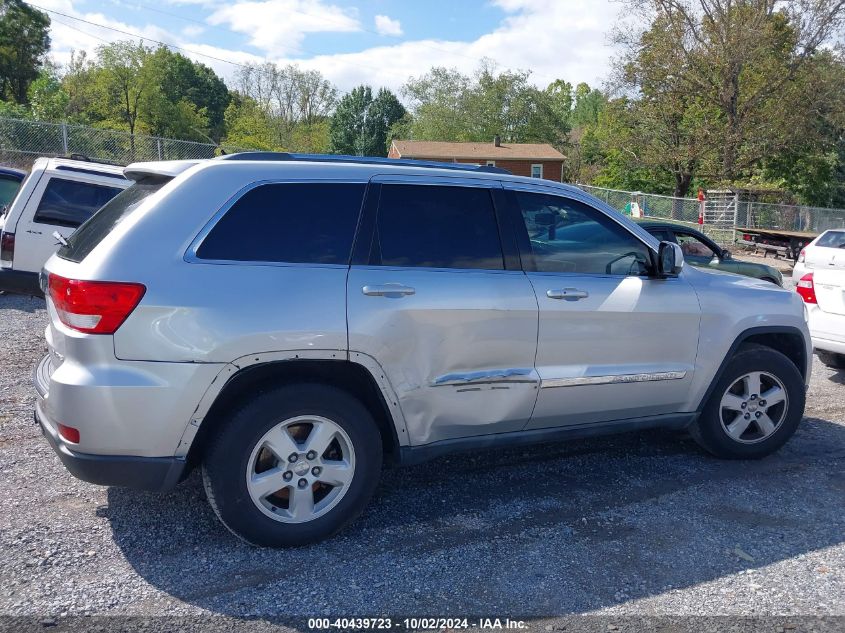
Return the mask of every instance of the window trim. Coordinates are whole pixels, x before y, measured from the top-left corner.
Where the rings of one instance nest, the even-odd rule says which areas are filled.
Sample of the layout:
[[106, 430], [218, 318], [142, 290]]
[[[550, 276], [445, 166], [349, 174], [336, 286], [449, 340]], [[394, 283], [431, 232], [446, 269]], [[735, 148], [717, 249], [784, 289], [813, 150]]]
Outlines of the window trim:
[[646, 279], [656, 278], [653, 271], [656, 270], [656, 249], [644, 239], [611, 214], [596, 206], [589, 201], [567, 191], [562, 191], [553, 186], [538, 186], [531, 184], [503, 182], [508, 202], [508, 212], [510, 216], [510, 226], [515, 235], [524, 272], [541, 275], [577, 277], [627, 278], [631, 275], [599, 273], [561, 272], [539, 271], [536, 265], [527, 229], [516, 196], [517, 192], [552, 196], [557, 197], [584, 205], [593, 212], [600, 215], [614, 223], [645, 247], [650, 256], [652, 272], [645, 276], [637, 276], [637, 278]]
[[[544, 167], [542, 163], [532, 163], [531, 166], [531, 173], [530, 177], [537, 179], [544, 179]], [[534, 176], [534, 169], [539, 167], [539, 176]]]
[[486, 162], [486, 166], [491, 167], [491, 166], [494, 167], [496, 166], [496, 161], [494, 160], [487, 160]]
[[368, 196], [368, 181], [360, 178], [334, 179], [325, 179], [313, 178], [292, 178], [268, 179], [250, 182], [235, 192], [210, 218], [193, 239], [183, 255], [183, 259], [186, 263], [201, 264], [255, 266], [324, 268], [347, 269], [351, 263], [339, 264], [295, 262], [284, 262], [257, 260], [250, 260], [210, 259], [198, 257], [198, 251], [204, 240], [226, 214], [245, 194], [259, 186], [279, 184], [356, 184], [364, 186], [365, 190], [356, 226], [356, 230], [350, 250], [350, 259], [354, 250], [361, 219], [361, 213]]

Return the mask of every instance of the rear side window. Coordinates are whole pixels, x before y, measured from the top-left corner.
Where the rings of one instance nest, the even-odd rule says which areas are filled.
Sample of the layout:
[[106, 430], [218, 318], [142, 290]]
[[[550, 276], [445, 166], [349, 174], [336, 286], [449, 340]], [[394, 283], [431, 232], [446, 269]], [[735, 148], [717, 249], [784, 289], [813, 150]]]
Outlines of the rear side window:
[[378, 218], [371, 256], [371, 264], [386, 266], [504, 270], [503, 255], [490, 190], [483, 188], [443, 186], [434, 185], [383, 185], [379, 203]]
[[816, 243], [816, 246], [834, 248], [841, 248], [845, 247], [845, 232], [839, 231], [829, 231], [823, 235], [822, 235]]
[[34, 222], [74, 228], [78, 227], [109, 201], [122, 191], [122, 188], [56, 178], [51, 178], [46, 187], [35, 213]]
[[148, 197], [163, 187], [172, 178], [166, 177], [150, 177], [137, 182], [121, 192], [107, 203], [87, 221], [80, 226], [67, 240], [67, 245], [60, 247], [57, 254], [62, 258], [76, 262], [80, 262], [122, 221], [127, 217]]
[[351, 248], [366, 185], [345, 183], [281, 183], [261, 185], [250, 190], [241, 197], [214, 226], [199, 247], [196, 254], [199, 259], [263, 262], [348, 264]]

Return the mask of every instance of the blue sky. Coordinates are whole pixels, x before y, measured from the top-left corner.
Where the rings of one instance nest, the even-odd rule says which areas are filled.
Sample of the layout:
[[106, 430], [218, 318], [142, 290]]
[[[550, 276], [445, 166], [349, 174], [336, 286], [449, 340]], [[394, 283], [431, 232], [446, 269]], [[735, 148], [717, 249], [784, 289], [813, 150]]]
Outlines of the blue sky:
[[616, 21], [620, 5], [612, 0], [34, 0], [30, 3], [52, 11], [53, 58], [60, 64], [66, 63], [72, 50], [92, 51], [101, 43], [130, 37], [89, 23], [104, 25], [183, 48], [195, 59], [211, 66], [226, 79], [232, 78], [239, 64], [266, 60], [318, 69], [344, 90], [362, 82], [398, 89], [408, 76], [422, 74], [435, 64], [472, 72], [483, 58], [493, 59], [502, 68], [530, 70], [536, 84], [545, 85], [556, 78], [599, 84], [606, 75], [613, 50], [608, 43], [608, 33]]

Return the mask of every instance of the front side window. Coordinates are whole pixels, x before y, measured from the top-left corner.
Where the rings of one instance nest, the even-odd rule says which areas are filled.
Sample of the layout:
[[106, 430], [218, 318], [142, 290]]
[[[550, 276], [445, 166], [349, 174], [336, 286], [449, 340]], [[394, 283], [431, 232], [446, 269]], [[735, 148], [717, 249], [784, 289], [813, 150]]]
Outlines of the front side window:
[[610, 218], [582, 203], [555, 195], [523, 192], [515, 192], [528, 236], [536, 270], [541, 272], [614, 275], [647, 275], [652, 265], [648, 247]]
[[717, 254], [713, 249], [692, 234], [681, 233], [675, 232], [677, 242], [680, 246], [684, 254], [685, 259], [693, 263], [709, 263]]
[[54, 177], [48, 182], [35, 213], [34, 222], [58, 226], [76, 228], [86, 221], [98, 210], [123, 190], [123, 188], [69, 180]]
[[430, 185], [397, 185], [387, 184], [382, 186], [377, 223], [371, 255], [371, 264], [385, 266], [500, 270], [504, 268], [502, 250], [490, 190], [482, 188]]
[[223, 215], [200, 244], [196, 254], [199, 259], [261, 262], [336, 264], [348, 264], [355, 231], [366, 185], [362, 183], [324, 183], [277, 183], [260, 185], [248, 191]]

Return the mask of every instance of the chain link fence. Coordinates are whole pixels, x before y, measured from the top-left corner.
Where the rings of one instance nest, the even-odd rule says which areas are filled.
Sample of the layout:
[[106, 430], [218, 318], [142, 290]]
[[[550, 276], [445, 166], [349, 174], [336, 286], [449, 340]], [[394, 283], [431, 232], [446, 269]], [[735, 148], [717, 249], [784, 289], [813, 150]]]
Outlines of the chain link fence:
[[[845, 228], [845, 209], [838, 209], [793, 205], [771, 204], [740, 200], [738, 195], [728, 191], [709, 192], [703, 208], [697, 199], [674, 197], [618, 190], [582, 185], [576, 186], [602, 200], [618, 211], [631, 215], [637, 207], [644, 217], [665, 219], [690, 225], [708, 235], [722, 246], [728, 246], [736, 241], [736, 227], [819, 233], [830, 228]], [[699, 214], [704, 211], [704, 224], [698, 224]]]
[[0, 117], [0, 162], [23, 168], [29, 168], [35, 159], [42, 156], [68, 156], [72, 154], [80, 154], [92, 159], [112, 162], [123, 165], [138, 161], [211, 158], [220, 153], [220, 149], [227, 153], [241, 151], [245, 149], [227, 146], [219, 147], [214, 144], [164, 138], [72, 124], [42, 122]]

